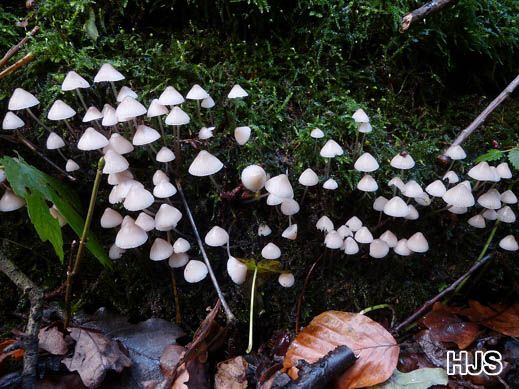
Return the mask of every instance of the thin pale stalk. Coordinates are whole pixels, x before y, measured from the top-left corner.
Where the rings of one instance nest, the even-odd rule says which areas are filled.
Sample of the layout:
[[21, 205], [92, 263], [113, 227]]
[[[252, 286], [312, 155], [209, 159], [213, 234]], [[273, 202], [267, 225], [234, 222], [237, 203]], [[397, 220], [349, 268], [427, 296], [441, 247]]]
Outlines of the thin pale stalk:
[[254, 308], [255, 288], [258, 269], [256, 265], [254, 272], [252, 282], [251, 294], [250, 303], [249, 329], [249, 337], [248, 346], [246, 352], [248, 354], [252, 351], [253, 345], [253, 326]]
[[82, 105], [85, 110], [85, 113], [88, 109], [88, 106], [87, 106], [83, 96], [79, 88], [78, 88], [75, 90], [78, 97]]
[[42, 127], [49, 132], [52, 132], [52, 130], [39, 120], [37, 116], [34, 114], [30, 108], [26, 108], [26, 110], [32, 118], [34, 120]]

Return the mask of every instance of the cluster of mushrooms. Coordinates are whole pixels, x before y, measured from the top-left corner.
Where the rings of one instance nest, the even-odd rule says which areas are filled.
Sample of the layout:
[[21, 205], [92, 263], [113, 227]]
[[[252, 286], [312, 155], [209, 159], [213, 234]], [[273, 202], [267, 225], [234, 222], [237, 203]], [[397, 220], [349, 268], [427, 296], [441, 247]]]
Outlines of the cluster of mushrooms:
[[[189, 257], [190, 244], [176, 228], [183, 215], [169, 200], [178, 192], [169, 175], [173, 170], [171, 164], [178, 156], [182, 139], [180, 129], [190, 123], [190, 116], [181, 107], [188, 100], [195, 101], [199, 117], [201, 108], [208, 110], [215, 106], [215, 101], [200, 85], [194, 84], [185, 97], [170, 85], [157, 98], [152, 100], [147, 108], [138, 100], [138, 96], [130, 87], [122, 86], [118, 91], [114, 83], [126, 78], [111, 65], [104, 64], [94, 78], [94, 84], [109, 83], [117, 102], [116, 108], [106, 103], [101, 110], [94, 106], [88, 106], [81, 90], [91, 88], [90, 83], [74, 71], [68, 72], [61, 86], [62, 92], [76, 92], [85, 112], [81, 120], [87, 128], [78, 136], [79, 125], [70, 123], [78, 112], [61, 100], [55, 100], [46, 117], [68, 132], [66, 139], [77, 139], [77, 148], [82, 151], [103, 153], [105, 163], [103, 170], [112, 189], [107, 200], [113, 207], [105, 209], [99, 222], [103, 228], [119, 228], [114, 242], [109, 251], [109, 257], [114, 260], [121, 258], [125, 251], [144, 245], [153, 229], [163, 235], [155, 237], [149, 251], [149, 258], [154, 261], [167, 260], [172, 269], [184, 267], [184, 277], [187, 282], [196, 283], [207, 277], [208, 269], [204, 262]], [[429, 206], [437, 198], [445, 203], [444, 211], [463, 215], [474, 208], [478, 213], [468, 219], [468, 225], [477, 228], [485, 228], [488, 222], [515, 223], [516, 217], [511, 207], [517, 205], [517, 197], [510, 189], [500, 193], [496, 188], [496, 183], [512, 178], [512, 173], [506, 161], [494, 167], [485, 162], [478, 163], [462, 178], [451, 169], [455, 162], [467, 158], [462, 146], [452, 146], [445, 153], [453, 162], [445, 176], [423, 187], [413, 179], [404, 182], [405, 172], [416, 165], [410, 153], [402, 152], [393, 157], [389, 164], [400, 173], [388, 182], [391, 198], [380, 196], [373, 201], [373, 210], [391, 218], [419, 220], [419, 208]], [[324, 245], [331, 250], [341, 250], [349, 256], [361, 252], [360, 244], [369, 245], [369, 257], [384, 258], [391, 249], [399, 256], [428, 252], [430, 244], [420, 231], [407, 238], [399, 238], [389, 229], [376, 238], [356, 215], [337, 228], [329, 217], [323, 215], [315, 225], [318, 230], [325, 232]], [[292, 217], [300, 211], [288, 173], [271, 176], [259, 165], [249, 165], [240, 173], [243, 187], [255, 194], [257, 201], [265, 196], [268, 206], [279, 206], [282, 214], [288, 217], [288, 227], [280, 234], [284, 239], [297, 240], [298, 228]], [[63, 137], [40, 121], [31, 109], [40, 103], [35, 96], [18, 87], [12, 95], [2, 125], [3, 130], [16, 131], [26, 125], [19, 114], [24, 111], [49, 133], [46, 142], [47, 149], [56, 151], [64, 159], [65, 169], [69, 173], [80, 169], [79, 164], [63, 154], [67, 145]], [[365, 135], [372, 131], [369, 117], [361, 108], [351, 116], [357, 125], [354, 170], [364, 174], [357, 184], [358, 191], [374, 194], [380, 187], [373, 175], [380, 165], [374, 156], [362, 150]], [[320, 155], [326, 162], [323, 178], [310, 168], [303, 171], [297, 181], [304, 188], [301, 203], [309, 190], [323, 181], [322, 187], [327, 190], [338, 190], [339, 184], [330, 174], [333, 159], [344, 154], [343, 148], [331, 138], [321, 146]], [[163, 169], [156, 170], [152, 177], [153, 189], [149, 190], [132, 175], [126, 154], [147, 145]], [[228, 231], [215, 225], [205, 235], [205, 245], [212, 247], [227, 247], [227, 272], [234, 283], [241, 284], [246, 280], [248, 267], [230, 253]], [[191, 176], [213, 178], [225, 165], [207, 150], [200, 150], [189, 166], [188, 171]], [[14, 211], [24, 206], [24, 202], [3, 183], [6, 189], [0, 201], [0, 212]], [[261, 256], [268, 261], [281, 258], [281, 249], [272, 241], [262, 248]], [[234, 129], [234, 137], [238, 145], [245, 145], [251, 137], [251, 127], [239, 126]], [[508, 251], [518, 251], [518, 244], [513, 234], [500, 239], [499, 246]], [[227, 95], [227, 99], [241, 99], [249, 94], [237, 83]], [[294, 285], [294, 275], [284, 271], [277, 279], [284, 288]], [[214, 127], [201, 127], [197, 137], [202, 141], [213, 137]], [[167, 147], [164, 125], [173, 127], [174, 149]], [[315, 128], [309, 134], [317, 143], [326, 136], [323, 130]], [[54, 204], [49, 210], [62, 226], [67, 223]], [[258, 226], [258, 236], [269, 236], [273, 232], [267, 224]], [[123, 215], [117, 210], [124, 209], [135, 216]], [[5, 181], [5, 174], [0, 169], [0, 183]], [[158, 150], [155, 144], [159, 139], [163, 143]], [[180, 235], [174, 242], [172, 232]], [[159, 205], [158, 209], [152, 210], [152, 205]], [[131, 134], [131, 141], [124, 134]]]

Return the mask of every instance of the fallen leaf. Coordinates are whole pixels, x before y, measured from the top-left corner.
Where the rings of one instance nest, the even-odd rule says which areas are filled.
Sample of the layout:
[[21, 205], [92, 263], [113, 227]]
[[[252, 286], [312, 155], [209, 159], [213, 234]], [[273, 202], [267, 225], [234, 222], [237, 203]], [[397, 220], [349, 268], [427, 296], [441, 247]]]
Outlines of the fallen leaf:
[[441, 341], [431, 338], [430, 334], [430, 330], [423, 330], [416, 334], [415, 338], [430, 362], [435, 366], [440, 367], [446, 368], [446, 349], [444, 345]]
[[77, 371], [81, 377], [82, 382], [89, 388], [93, 388], [100, 385], [109, 370], [120, 372], [126, 367], [131, 366], [132, 362], [123, 351], [119, 343], [112, 340], [100, 333], [80, 328], [72, 328], [70, 336], [76, 341], [76, 344], [73, 356], [62, 361], [69, 371]]
[[300, 359], [312, 364], [338, 346], [345, 345], [349, 347], [358, 358], [354, 365], [350, 368], [338, 379], [337, 386], [342, 389], [367, 387], [378, 384], [387, 380], [392, 374], [398, 362], [399, 348], [391, 334], [380, 325], [366, 316], [360, 314], [336, 311], [327, 311], [315, 317], [297, 336], [289, 347], [283, 363], [284, 367], [293, 380], [297, 378], [297, 371], [295, 367]]
[[519, 337], [519, 304], [508, 305], [502, 304], [494, 304], [490, 306], [486, 306], [476, 301], [469, 301], [469, 307], [464, 309], [458, 309], [457, 312], [462, 315], [468, 317], [471, 321], [475, 322], [502, 334], [513, 337]]
[[7, 358], [19, 359], [23, 358], [24, 354], [24, 350], [20, 348], [7, 352], [4, 352], [4, 349], [16, 343], [17, 341], [13, 339], [8, 339], [1, 342], [0, 343], [0, 366]]
[[388, 381], [376, 386], [373, 386], [372, 389], [426, 389], [436, 385], [447, 385], [448, 381], [448, 377], [446, 371], [441, 368], [421, 368], [408, 373], [403, 373], [397, 370], [396, 369]]
[[464, 321], [462, 318], [449, 311], [449, 309], [440, 303], [436, 303], [433, 307], [432, 311], [425, 316], [422, 320], [422, 322], [430, 331], [430, 335], [432, 339], [444, 342], [451, 342], [456, 344], [461, 349], [465, 349], [476, 340], [479, 333], [479, 327], [477, 324]]
[[48, 326], [40, 329], [38, 336], [39, 344], [39, 348], [46, 351], [51, 354], [56, 355], [62, 355], [66, 354], [68, 350], [68, 346], [64, 338], [64, 334], [55, 326]]
[[176, 368], [180, 360], [185, 353], [186, 349], [185, 347], [178, 345], [168, 345], [164, 350], [164, 351], [160, 358], [160, 367], [162, 374], [166, 376], [173, 375]]
[[246, 372], [247, 372], [248, 363], [241, 355], [232, 359], [222, 362], [217, 365], [217, 372], [215, 378], [215, 389], [246, 389], [248, 384]]

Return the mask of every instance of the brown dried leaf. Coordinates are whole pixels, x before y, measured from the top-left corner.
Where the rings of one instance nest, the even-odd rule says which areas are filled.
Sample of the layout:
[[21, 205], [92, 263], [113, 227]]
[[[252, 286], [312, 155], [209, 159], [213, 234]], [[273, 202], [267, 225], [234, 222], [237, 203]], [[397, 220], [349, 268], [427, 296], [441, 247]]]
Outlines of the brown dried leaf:
[[347, 345], [358, 357], [358, 361], [339, 378], [336, 387], [343, 389], [372, 386], [385, 381], [391, 376], [398, 362], [399, 348], [391, 334], [380, 325], [366, 316], [360, 314], [336, 311], [327, 311], [315, 317], [297, 336], [291, 344], [285, 357], [283, 365], [292, 379], [297, 379], [297, 362], [302, 359], [309, 363], [313, 363], [340, 345]]
[[39, 348], [48, 352], [54, 355], [64, 355], [68, 350], [68, 346], [65, 340], [64, 335], [56, 326], [48, 326], [40, 329], [38, 336], [39, 344]]
[[164, 376], [170, 376], [174, 374], [175, 369], [176, 369], [181, 358], [185, 354], [186, 348], [182, 346], [174, 344], [176, 345], [168, 345], [164, 350], [160, 358], [160, 370]]
[[70, 336], [76, 341], [74, 353], [72, 357], [64, 359], [62, 363], [67, 367], [69, 371], [77, 371], [85, 385], [90, 388], [97, 387], [103, 380], [110, 369], [120, 373], [126, 367], [131, 366], [131, 361], [121, 348], [119, 343], [113, 341], [100, 333], [79, 328], [72, 328]]
[[513, 337], [519, 337], [519, 304], [508, 305], [502, 304], [494, 304], [490, 306], [486, 306], [476, 301], [469, 301], [469, 308], [461, 309], [457, 310], [458, 313], [469, 318], [471, 320], [502, 334]]
[[247, 361], [241, 356], [239, 356], [232, 359], [219, 363], [217, 367], [217, 372], [215, 378], [215, 389], [246, 389], [248, 384], [246, 373], [248, 365]]

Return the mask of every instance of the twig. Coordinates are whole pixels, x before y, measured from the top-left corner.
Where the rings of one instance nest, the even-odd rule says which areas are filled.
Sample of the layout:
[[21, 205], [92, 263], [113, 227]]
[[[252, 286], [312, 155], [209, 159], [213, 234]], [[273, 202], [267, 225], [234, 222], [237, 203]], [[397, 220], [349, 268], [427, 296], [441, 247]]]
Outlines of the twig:
[[180, 304], [177, 287], [175, 274], [173, 269], [169, 268], [171, 279], [172, 291], [173, 291], [175, 306], [175, 323], [177, 324], [181, 324], [182, 320], [180, 305]]
[[475, 131], [498, 106], [513, 92], [519, 84], [519, 74], [485, 109], [485, 110], [480, 113], [472, 123], [461, 132], [451, 145], [453, 146], [460, 145]]
[[0, 251], [0, 270], [19, 288], [23, 290], [28, 296], [31, 304], [28, 321], [23, 339], [23, 347], [25, 351], [24, 356], [24, 362], [22, 374], [22, 388], [34, 388], [36, 379], [36, 371], [38, 355], [38, 336], [43, 308], [43, 291], [26, 276], [12, 261], [5, 257], [4, 252]]
[[323, 258], [324, 254], [320, 255], [317, 260], [313, 263], [308, 272], [304, 282], [303, 287], [297, 301], [296, 310], [295, 331], [297, 334], [300, 330], [300, 322], [301, 310], [304, 298], [304, 294], [307, 286], [309, 282], [311, 276], [316, 266], [320, 261]]
[[435, 303], [439, 301], [447, 295], [456, 290], [456, 288], [478, 270], [492, 258], [492, 254], [489, 254], [476, 263], [463, 275], [459, 278], [447, 288], [428, 301], [424, 304], [408, 318], [395, 327], [393, 330], [394, 333], [398, 333], [407, 327], [412, 324], [418, 319], [430, 310]]
[[228, 322], [231, 323], [236, 320], [234, 315], [230, 309], [221, 290], [212, 268], [206, 252], [205, 251], [200, 235], [184, 193], [182, 187], [180, 180], [177, 179], [176, 182], [177, 189], [181, 196], [182, 201], [187, 213], [188, 218], [191, 225], [196, 238], [196, 240], [208, 270], [210, 277], [219, 299], [220, 299], [223, 308]]
[[0, 61], [0, 67], [2, 67], [8, 62], [10, 58], [16, 54], [20, 49], [30, 38], [38, 33], [40, 29], [39, 26], [35, 26], [20, 42], [8, 50], [4, 56]]
[[0, 72], [0, 79], [2, 79], [14, 72], [21, 67], [22, 67], [34, 59], [34, 54], [32, 53], [28, 53], [22, 58], [4, 70]]
[[401, 21], [401, 25], [399, 31], [402, 33], [408, 30], [412, 23], [418, 22], [426, 18], [430, 14], [438, 11], [455, 0], [433, 0], [410, 12], [403, 17]]
[[65, 328], [67, 328], [70, 322], [71, 310], [70, 302], [73, 279], [79, 272], [84, 247], [88, 238], [89, 229], [91, 222], [94, 209], [101, 180], [103, 168], [105, 163], [104, 158], [101, 157], [98, 163], [96, 175], [91, 194], [90, 202], [78, 247], [72, 271], [67, 271], [67, 276], [65, 298]]

